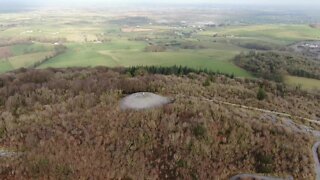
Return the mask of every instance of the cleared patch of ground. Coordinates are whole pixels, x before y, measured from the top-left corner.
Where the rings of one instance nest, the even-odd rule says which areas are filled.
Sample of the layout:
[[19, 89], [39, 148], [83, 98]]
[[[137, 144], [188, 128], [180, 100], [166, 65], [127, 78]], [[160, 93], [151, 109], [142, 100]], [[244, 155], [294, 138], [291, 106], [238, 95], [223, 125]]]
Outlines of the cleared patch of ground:
[[142, 92], [138, 93], [135, 93], [128, 96], [124, 98], [123, 99], [120, 104], [121, 109], [125, 110], [127, 109], [140, 110], [145, 109], [149, 109], [163, 106], [172, 102], [169, 98], [157, 95], [152, 93], [146, 92]]

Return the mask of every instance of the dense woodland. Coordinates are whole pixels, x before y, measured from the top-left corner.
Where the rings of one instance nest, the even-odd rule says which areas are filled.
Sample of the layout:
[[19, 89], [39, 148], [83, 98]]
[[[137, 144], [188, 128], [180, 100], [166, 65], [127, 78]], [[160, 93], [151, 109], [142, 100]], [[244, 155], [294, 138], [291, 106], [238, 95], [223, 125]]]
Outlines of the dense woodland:
[[305, 57], [301, 57], [297, 55], [293, 54], [292, 55], [284, 53], [274, 52], [253, 52], [253, 51], [247, 54], [242, 53], [242, 54], [236, 56], [234, 60], [237, 65], [243, 68], [257, 76], [265, 79], [274, 80], [278, 82], [282, 82], [284, 75], [288, 74], [301, 77], [305, 77], [309, 78], [320, 79], [320, 62]]
[[[267, 114], [229, 107], [225, 105], [204, 101], [203, 98], [214, 99], [269, 109], [306, 117], [320, 119], [319, 99], [320, 93], [311, 94], [272, 82], [251, 79], [229, 78], [223, 75], [190, 72], [177, 75], [160, 75], [160, 71], [143, 68], [113, 69], [98, 67], [93, 69], [81, 68], [34, 70], [28, 68], [0, 75], [0, 146], [20, 152], [17, 156], [10, 158], [2, 158], [0, 162], [0, 179], [171, 179], [225, 179], [239, 173], [263, 173], [282, 176], [292, 175], [297, 179], [314, 179], [314, 169], [311, 149], [314, 139], [307, 134], [293, 131], [289, 126], [283, 126], [278, 118]], [[143, 111], [120, 111], [119, 100], [127, 94], [140, 91], [149, 91], [173, 98], [175, 102], [162, 108]], [[261, 99], [257, 96], [262, 89], [266, 96]]]

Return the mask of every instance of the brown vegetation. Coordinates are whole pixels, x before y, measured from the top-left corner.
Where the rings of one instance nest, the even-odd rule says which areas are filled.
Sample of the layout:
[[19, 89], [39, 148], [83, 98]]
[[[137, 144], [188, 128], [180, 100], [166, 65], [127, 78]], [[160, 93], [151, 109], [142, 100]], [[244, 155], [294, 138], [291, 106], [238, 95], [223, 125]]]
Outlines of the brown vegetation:
[[[21, 156], [11, 159], [0, 160], [0, 179], [169, 179], [226, 179], [232, 175], [245, 172], [291, 175], [298, 179], [310, 179], [314, 177], [311, 149], [314, 138], [262, 119], [262, 114], [228, 107], [200, 100], [201, 97], [212, 98], [290, 113], [308, 117], [320, 117], [319, 102], [319, 93], [313, 94], [288, 89], [269, 81], [231, 79], [220, 75], [209, 77], [205, 74], [197, 75], [192, 73], [186, 76], [142, 74], [132, 78], [124, 69], [113, 69], [99, 67], [92, 69], [77, 68], [36, 70], [23, 69], [0, 75], [0, 145], [23, 152]], [[163, 108], [145, 111], [121, 111], [118, 106], [120, 98], [126, 93], [132, 93], [139, 91], [150, 91], [176, 98], [174, 103]], [[268, 96], [261, 102], [256, 98], [258, 90], [262, 85]], [[211, 81], [205, 86], [201, 85], [206, 81]]]

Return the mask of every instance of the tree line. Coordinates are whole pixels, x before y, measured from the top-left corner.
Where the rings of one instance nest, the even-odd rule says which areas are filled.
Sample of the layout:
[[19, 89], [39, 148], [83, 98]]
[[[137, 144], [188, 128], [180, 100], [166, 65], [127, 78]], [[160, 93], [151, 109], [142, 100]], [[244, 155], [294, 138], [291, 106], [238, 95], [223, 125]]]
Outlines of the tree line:
[[197, 68], [192, 68], [185, 66], [181, 66], [175, 65], [173, 66], [166, 67], [162, 66], [135, 66], [129, 67], [125, 69], [125, 72], [130, 74], [132, 76], [142, 75], [146, 73], [151, 74], [173, 75], [181, 76], [183, 75], [187, 75], [191, 73], [199, 74], [204, 73], [210, 75], [225, 75], [226, 77], [233, 78], [235, 77], [234, 73], [223, 73], [219, 71], [213, 71], [206, 68], [201, 68], [195, 69]]
[[67, 47], [63, 45], [56, 45], [54, 48], [54, 50], [52, 54], [48, 56], [47, 56], [43, 59], [37, 62], [32, 65], [31, 64], [31, 68], [35, 68], [46, 62], [51, 59], [59, 55], [64, 53], [67, 49]]

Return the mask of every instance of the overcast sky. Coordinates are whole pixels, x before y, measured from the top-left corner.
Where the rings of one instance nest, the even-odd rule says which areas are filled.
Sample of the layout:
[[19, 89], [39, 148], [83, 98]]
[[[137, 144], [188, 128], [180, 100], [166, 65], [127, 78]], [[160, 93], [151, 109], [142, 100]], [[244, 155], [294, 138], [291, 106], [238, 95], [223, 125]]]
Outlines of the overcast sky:
[[263, 5], [261, 4], [276, 5], [282, 5], [295, 6], [299, 5], [310, 6], [320, 6], [320, 0], [0, 0], [0, 5], [3, 9], [6, 6], [35, 6], [33, 5], [42, 6], [57, 6], [66, 5], [70, 6], [74, 5], [79, 6], [86, 6], [90, 5], [97, 6], [104, 5], [106, 6], [116, 4], [127, 4], [146, 3], [150, 4], [155, 3], [163, 3], [186, 4], [194, 3], [201, 4], [205, 3], [218, 4], [242, 4], [247, 5], [254, 4]]

